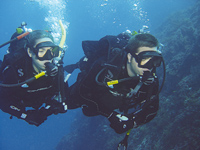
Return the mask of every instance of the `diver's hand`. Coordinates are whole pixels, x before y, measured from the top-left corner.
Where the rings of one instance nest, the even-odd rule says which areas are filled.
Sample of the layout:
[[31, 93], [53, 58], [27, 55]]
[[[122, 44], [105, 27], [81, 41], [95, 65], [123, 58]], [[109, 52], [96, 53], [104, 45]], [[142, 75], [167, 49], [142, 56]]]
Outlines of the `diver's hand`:
[[52, 76], [53, 77], [57, 75], [58, 71], [58, 67], [52, 63], [48, 62], [46, 63], [45, 63], [47, 74], [48, 76]]
[[151, 76], [149, 77], [143, 82], [145, 85], [149, 85], [153, 83], [154, 82], [154, 78], [155, 77]]
[[111, 124], [110, 123], [110, 127], [114, 129], [116, 133], [120, 134], [125, 132], [134, 127], [135, 127], [136, 123], [137, 122], [135, 122], [133, 117], [129, 117], [124, 115], [122, 115], [114, 111], [113, 111], [109, 117], [108, 116], [108, 120], [109, 120]]
[[60, 102], [60, 100], [59, 96], [54, 96], [51, 101], [50, 100], [47, 104], [46, 102], [46, 108], [45, 106], [46, 111], [48, 111], [52, 113], [53, 114], [63, 113], [67, 112], [68, 107], [67, 106], [65, 103], [66, 102]]
[[47, 116], [44, 114], [40, 112], [42, 111], [36, 110], [28, 110], [26, 114], [27, 114], [26, 119], [25, 117], [25, 121], [32, 125], [38, 126], [42, 124], [46, 119], [47, 121]]
[[56, 115], [59, 113], [66, 113], [68, 108], [66, 104], [64, 103], [66, 102], [64, 102], [54, 105], [50, 105], [52, 106], [48, 105], [47, 108], [49, 106], [49, 111], [50, 109], [52, 113]]
[[143, 73], [145, 74], [142, 76], [142, 81], [145, 85], [149, 85], [153, 83], [155, 79], [153, 75], [151, 75], [151, 73], [147, 71]]

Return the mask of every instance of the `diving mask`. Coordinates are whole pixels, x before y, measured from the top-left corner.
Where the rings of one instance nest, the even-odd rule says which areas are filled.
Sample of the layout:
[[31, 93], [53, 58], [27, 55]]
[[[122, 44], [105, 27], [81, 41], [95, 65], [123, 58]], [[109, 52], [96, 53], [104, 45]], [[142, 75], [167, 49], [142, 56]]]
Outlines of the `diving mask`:
[[[36, 56], [40, 61], [45, 60], [50, 60], [54, 58], [59, 56], [60, 47], [49, 41], [48, 42], [44, 42], [40, 43], [34, 48], [32, 49], [33, 51], [36, 55]], [[46, 48], [49, 47], [48, 49]]]
[[162, 61], [163, 61], [163, 56], [162, 58], [161, 52], [157, 51], [142, 51], [144, 52], [140, 52], [137, 56], [136, 54], [132, 54], [132, 55], [135, 59], [138, 64], [138, 67], [151, 69], [155, 67], [159, 67], [160, 66]]

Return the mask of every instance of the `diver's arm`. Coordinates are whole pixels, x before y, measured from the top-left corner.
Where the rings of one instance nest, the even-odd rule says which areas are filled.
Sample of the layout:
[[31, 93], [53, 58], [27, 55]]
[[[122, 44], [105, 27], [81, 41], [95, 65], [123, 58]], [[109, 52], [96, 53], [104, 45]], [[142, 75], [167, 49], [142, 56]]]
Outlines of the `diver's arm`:
[[[30, 124], [33, 124], [37, 126], [39, 125], [46, 120], [47, 116], [42, 114], [41, 111], [35, 110], [31, 110], [26, 111], [26, 109], [22, 101], [15, 95], [18, 95], [20, 90], [20, 88], [18, 87], [0, 87], [0, 109], [5, 112], [11, 114], [9, 115], [14, 116], [20, 119], [22, 119], [26, 121]], [[14, 68], [10, 67], [7, 67], [5, 71], [4, 69], [3, 76], [3, 84], [16, 84], [18, 81], [18, 77], [16, 72]]]
[[[25, 108], [19, 103], [20, 99], [19, 101], [15, 96], [18, 91], [18, 88], [16, 87], [1, 87], [0, 85], [0, 107], [2, 110], [3, 111], [12, 115], [12, 116], [16, 116], [17, 118], [21, 118], [21, 115], [25, 112]], [[13, 84], [17, 83], [17, 79], [15, 71], [11, 66], [7, 66], [3, 71], [2, 76], [3, 74], [3, 79], [2, 83], [5, 84]]]
[[115, 131], [115, 132], [120, 134], [125, 132], [132, 128], [135, 128], [150, 121], [156, 116], [159, 106], [159, 96], [157, 93], [158, 89], [158, 85], [155, 85], [152, 93], [149, 100], [138, 110], [136, 112], [128, 114], [121, 114], [117, 112], [113, 111], [108, 118], [111, 124], [110, 125]]
[[10, 96], [6, 96], [1, 93], [0, 99], [0, 109], [6, 113], [11, 114], [9, 115], [14, 116], [20, 119], [24, 120], [30, 124], [38, 126], [44, 122], [47, 118], [48, 114], [44, 113], [44, 109], [34, 110], [27, 110], [26, 112], [26, 109], [20, 101], [20, 100], [15, 99], [15, 98]]
[[25, 114], [25, 108], [17, 102], [15, 100], [13, 97], [4, 95], [1, 91], [0, 95], [1, 93], [0, 100], [0, 109], [5, 112], [10, 114], [12, 116], [16, 116], [17, 118], [24, 119], [24, 115], [22, 114]]
[[109, 122], [110, 120], [110, 125], [115, 131], [115, 132], [120, 134], [125, 132], [132, 128], [135, 128], [150, 121], [156, 116], [158, 109], [159, 101], [158, 97], [154, 99], [153, 98], [152, 103], [151, 103], [143, 109], [140, 109], [142, 110], [136, 113], [138, 114], [131, 114], [123, 115], [114, 111], [108, 117]]
[[136, 114], [135, 114], [132, 116], [136, 118], [135, 119], [137, 126], [139, 126], [143, 124], [147, 123], [153, 119], [157, 114], [157, 112], [159, 108], [159, 99], [158, 95], [157, 97], [153, 97], [156, 95], [153, 95], [152, 98], [152, 102], [147, 106], [144, 107], [146, 108], [142, 108], [142, 110]]
[[26, 111], [26, 110], [22, 103], [20, 103], [20, 100], [15, 99], [17, 98], [12, 97], [12, 95], [8, 95], [4, 94], [1, 92], [0, 101], [0, 109], [6, 113], [11, 114], [9, 115], [14, 116], [20, 119], [24, 120], [30, 124], [32, 124], [38, 126], [45, 121], [47, 117], [45, 115], [45, 117], [38, 111], [34, 110], [30, 110]]
[[153, 87], [153, 91], [148, 101], [141, 107], [140, 111], [137, 112], [133, 114], [133, 117], [135, 117], [135, 120], [137, 124], [137, 126], [147, 123], [153, 119], [157, 114], [157, 112], [159, 108], [159, 97], [158, 90], [159, 86], [158, 81], [154, 83]]

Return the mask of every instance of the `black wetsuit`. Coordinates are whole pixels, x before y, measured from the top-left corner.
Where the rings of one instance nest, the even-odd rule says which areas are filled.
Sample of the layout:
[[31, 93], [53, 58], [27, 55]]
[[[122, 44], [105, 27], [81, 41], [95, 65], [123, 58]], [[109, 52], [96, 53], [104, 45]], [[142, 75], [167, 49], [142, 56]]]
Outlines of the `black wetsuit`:
[[[63, 107], [62, 103], [55, 100], [55, 98], [58, 94], [58, 83], [57, 76], [53, 77], [48, 76], [44, 76], [30, 83], [29, 83], [23, 87], [19, 86], [20, 87], [0, 87], [0, 109], [5, 112], [24, 120], [31, 124], [38, 126], [46, 120], [48, 115], [54, 114], [61, 113], [65, 112], [62, 107]], [[6, 67], [3, 72], [3, 79], [2, 84], [14, 84], [22, 82], [32, 77], [36, 74], [32, 66], [30, 57], [25, 59], [21, 59], [17, 62], [13, 64]], [[65, 89], [66, 91], [69, 85], [65, 84]]]
[[[70, 87], [70, 93], [68, 99], [68, 108], [71, 109], [78, 107], [82, 107], [83, 113], [88, 116], [102, 115], [108, 118], [114, 111], [121, 114], [129, 116], [130, 118], [135, 117], [134, 121], [137, 123], [137, 126], [148, 122], [155, 117], [158, 110], [159, 104], [159, 98], [157, 94], [158, 90], [158, 80], [154, 77], [154, 82], [148, 85], [142, 84], [139, 91], [135, 95], [130, 92], [139, 84], [139, 80], [126, 81], [119, 84], [115, 85], [111, 88], [97, 84], [96, 79], [95, 79], [97, 75], [102, 68], [102, 60], [99, 60], [93, 65], [91, 70], [87, 74], [83, 71], [79, 74], [76, 83]], [[116, 69], [109, 68], [102, 72], [98, 80], [103, 83], [106, 83], [107, 81], [126, 78], [129, 77], [126, 70], [126, 59], [123, 64], [119, 73]], [[125, 132], [126, 130], [118, 131], [122, 129], [116, 129], [115, 131], [119, 133]]]

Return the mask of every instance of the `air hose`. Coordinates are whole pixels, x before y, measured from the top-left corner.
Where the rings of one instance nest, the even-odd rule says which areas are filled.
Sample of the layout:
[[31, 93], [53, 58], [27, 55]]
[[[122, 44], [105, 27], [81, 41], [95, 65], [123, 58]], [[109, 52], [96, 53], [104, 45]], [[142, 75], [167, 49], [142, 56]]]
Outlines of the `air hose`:
[[1, 84], [0, 82], [0, 86], [3, 87], [11, 87], [24, 86], [28, 83], [29, 83], [45, 75], [45, 72], [42, 72], [38, 74], [31, 78], [26, 80], [26, 81], [20, 83], [14, 84]]

